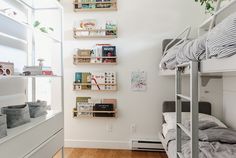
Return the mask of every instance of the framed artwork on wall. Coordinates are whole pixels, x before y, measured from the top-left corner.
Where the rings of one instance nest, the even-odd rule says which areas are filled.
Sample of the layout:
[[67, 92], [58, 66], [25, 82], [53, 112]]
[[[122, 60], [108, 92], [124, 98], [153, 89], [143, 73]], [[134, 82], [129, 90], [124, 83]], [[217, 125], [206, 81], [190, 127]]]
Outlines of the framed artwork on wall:
[[135, 71], [131, 72], [131, 90], [134, 91], [146, 91], [147, 87], [147, 73], [144, 71]]

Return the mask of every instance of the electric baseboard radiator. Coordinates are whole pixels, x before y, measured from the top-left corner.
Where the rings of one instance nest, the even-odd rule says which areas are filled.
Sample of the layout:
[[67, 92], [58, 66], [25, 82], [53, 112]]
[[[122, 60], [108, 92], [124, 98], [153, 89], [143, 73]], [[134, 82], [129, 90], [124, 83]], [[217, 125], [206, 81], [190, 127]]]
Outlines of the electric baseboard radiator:
[[160, 141], [144, 140], [132, 140], [132, 150], [147, 151], [164, 151], [164, 149], [161, 142]]

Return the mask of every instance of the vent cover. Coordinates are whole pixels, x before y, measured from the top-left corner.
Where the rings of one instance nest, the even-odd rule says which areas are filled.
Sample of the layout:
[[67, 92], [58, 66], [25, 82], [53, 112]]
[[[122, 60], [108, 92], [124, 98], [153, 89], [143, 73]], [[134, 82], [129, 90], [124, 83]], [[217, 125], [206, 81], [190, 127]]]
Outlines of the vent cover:
[[132, 150], [147, 151], [164, 151], [164, 149], [161, 142], [160, 141], [144, 140], [132, 140]]

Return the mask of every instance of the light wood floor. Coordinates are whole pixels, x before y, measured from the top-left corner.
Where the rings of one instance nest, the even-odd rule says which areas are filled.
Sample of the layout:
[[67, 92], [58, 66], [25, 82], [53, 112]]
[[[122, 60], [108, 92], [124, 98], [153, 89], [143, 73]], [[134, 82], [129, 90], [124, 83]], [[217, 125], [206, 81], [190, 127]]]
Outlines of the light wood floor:
[[[164, 152], [141, 152], [137, 151], [121, 150], [116, 150], [98, 149], [82, 149], [66, 148], [65, 151], [65, 158], [168, 158]], [[61, 156], [59, 152], [54, 158], [61, 158]]]

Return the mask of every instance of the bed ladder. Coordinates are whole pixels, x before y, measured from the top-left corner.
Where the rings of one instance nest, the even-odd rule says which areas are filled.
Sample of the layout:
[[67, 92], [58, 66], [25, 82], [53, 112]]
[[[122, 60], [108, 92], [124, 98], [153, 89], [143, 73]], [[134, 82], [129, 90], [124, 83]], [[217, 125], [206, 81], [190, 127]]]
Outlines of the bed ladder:
[[[191, 61], [191, 62], [184, 64], [178, 65], [176, 68], [175, 82], [176, 96], [176, 130], [177, 128], [176, 136], [177, 158], [184, 158], [183, 154], [182, 153], [182, 141], [181, 134], [182, 136], [182, 131], [187, 134], [190, 138], [191, 156], [191, 158], [198, 158], [199, 156], [198, 131], [198, 82], [198, 62]], [[181, 118], [182, 118], [182, 100], [185, 100], [190, 101], [190, 109], [191, 121], [190, 130], [183, 126]], [[182, 84], [181, 86], [182, 80], [183, 69], [188, 67], [190, 70], [190, 97], [188, 96], [184, 96], [182, 93]]]

